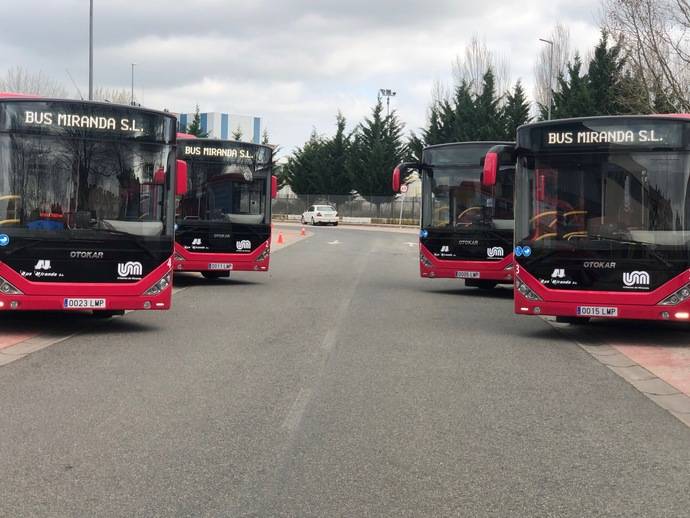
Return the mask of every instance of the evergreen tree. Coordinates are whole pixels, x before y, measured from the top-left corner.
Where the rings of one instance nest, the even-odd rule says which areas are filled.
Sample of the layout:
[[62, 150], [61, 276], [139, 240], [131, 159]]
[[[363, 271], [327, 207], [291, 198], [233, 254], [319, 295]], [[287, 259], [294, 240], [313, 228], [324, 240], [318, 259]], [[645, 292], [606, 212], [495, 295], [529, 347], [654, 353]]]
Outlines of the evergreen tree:
[[478, 122], [475, 101], [472, 95], [471, 86], [465, 79], [457, 87], [455, 92], [453, 112], [453, 132], [449, 139], [444, 142], [462, 142], [475, 140], [475, 136], [477, 132], [477, 126]]
[[475, 125], [474, 132], [471, 136], [471, 140], [486, 141], [495, 140], [501, 138], [504, 133], [500, 108], [499, 110], [500, 97], [496, 95], [495, 78], [493, 71], [489, 68], [483, 77], [481, 93], [476, 97], [474, 103], [475, 107], [474, 116]]
[[502, 118], [504, 131], [502, 138], [512, 141], [516, 139], [516, 132], [518, 127], [531, 121], [530, 112], [530, 104], [526, 96], [522, 83], [518, 80], [515, 85], [513, 92], [509, 92], [506, 97], [506, 103], [502, 110]]
[[617, 44], [609, 48], [607, 31], [602, 30], [600, 40], [594, 51], [593, 59], [589, 63], [587, 78], [591, 103], [590, 115], [612, 115], [626, 113], [623, 98], [623, 87], [622, 83], [625, 60], [621, 55], [622, 48]]
[[262, 134], [262, 138], [261, 143], [264, 145], [269, 145], [270, 142], [268, 130], [266, 129], [264, 129]]
[[566, 75], [561, 74], [558, 79], [559, 91], [554, 93], [553, 119], [561, 118], [582, 117], [592, 115], [593, 107], [588, 84], [589, 80], [586, 74], [581, 74], [582, 64], [581, 58], [576, 54], [573, 61], [567, 64]]
[[429, 125], [427, 129], [423, 131], [423, 137], [426, 145], [434, 145], [442, 142], [442, 133], [440, 116], [439, 112], [440, 108], [438, 104], [431, 107], [430, 112]]
[[324, 180], [324, 172], [327, 168], [326, 147], [324, 139], [314, 129], [309, 139], [302, 148], [298, 148], [283, 167], [282, 175], [286, 181], [296, 194], [319, 194], [328, 193]]
[[402, 161], [406, 153], [406, 148], [402, 141], [403, 126], [397, 118], [394, 111], [389, 117], [383, 117], [383, 106], [380, 98], [373, 109], [371, 117], [366, 118], [359, 126], [355, 133], [347, 163], [347, 170], [354, 189], [364, 196], [370, 196], [393, 195], [390, 178], [391, 173], [397, 164]]
[[328, 177], [327, 190], [322, 193], [329, 194], [349, 194], [352, 190], [350, 178], [347, 170], [346, 163], [350, 147], [349, 136], [345, 134], [346, 128], [346, 119], [339, 111], [336, 117], [336, 132], [333, 138], [326, 142], [326, 169], [325, 173]]
[[238, 125], [236, 129], [232, 132], [232, 136], [233, 140], [237, 141], [241, 141], [242, 139], [243, 133], [241, 127]]
[[195, 109], [195, 113], [192, 122], [186, 129], [186, 132], [183, 127], [181, 129], [182, 131], [196, 136], [200, 138], [207, 138], [209, 134], [201, 129], [201, 124], [200, 109], [198, 103]]
[[407, 147], [408, 152], [407, 156], [404, 160], [415, 161], [420, 161], [422, 157], [422, 154], [424, 146], [425, 145], [423, 141], [418, 135], [413, 132], [411, 132], [408, 138]]

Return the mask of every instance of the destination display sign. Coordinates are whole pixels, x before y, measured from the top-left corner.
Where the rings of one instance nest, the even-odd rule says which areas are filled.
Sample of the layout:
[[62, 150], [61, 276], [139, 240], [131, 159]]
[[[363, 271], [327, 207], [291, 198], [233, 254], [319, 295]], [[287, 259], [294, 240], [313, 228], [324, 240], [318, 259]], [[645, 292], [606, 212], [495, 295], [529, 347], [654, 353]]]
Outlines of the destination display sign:
[[635, 118], [633, 119], [595, 119], [565, 124], [526, 126], [519, 130], [518, 138], [521, 147], [541, 150], [602, 147], [607, 148], [683, 148], [687, 143], [686, 133], [690, 123], [680, 120], [661, 120], [650, 118]]
[[255, 163], [259, 165], [270, 164], [272, 156], [271, 149], [266, 147], [242, 142], [218, 140], [190, 139], [182, 139], [178, 141], [178, 158], [185, 160], [196, 160], [216, 162], [245, 164], [249, 165]]
[[121, 105], [67, 101], [40, 101], [24, 100], [20, 102], [0, 102], [0, 131], [31, 133], [71, 137], [133, 139], [164, 143], [172, 143], [174, 139], [175, 125], [175, 117]]

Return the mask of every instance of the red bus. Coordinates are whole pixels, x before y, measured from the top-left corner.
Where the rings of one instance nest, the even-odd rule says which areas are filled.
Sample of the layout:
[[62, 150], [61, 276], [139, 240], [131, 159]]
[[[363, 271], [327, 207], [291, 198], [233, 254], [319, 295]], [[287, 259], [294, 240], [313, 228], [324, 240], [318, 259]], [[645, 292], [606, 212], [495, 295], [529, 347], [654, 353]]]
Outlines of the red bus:
[[185, 134], [178, 134], [178, 158], [187, 162], [189, 168], [188, 190], [178, 203], [176, 218], [175, 271], [201, 272], [204, 277], [211, 279], [229, 276], [231, 271], [251, 271], [264, 272], [269, 271], [271, 235], [271, 203], [277, 192], [277, 180], [272, 174], [272, 147], [237, 141], [203, 139]]
[[90, 310], [102, 317], [137, 309], [166, 310], [171, 306], [171, 280], [174, 233], [174, 196], [186, 187], [186, 163], [176, 163], [175, 140], [175, 118], [169, 114], [144, 109], [105, 103], [35, 98], [13, 94], [0, 94], [0, 310]]
[[[514, 153], [516, 161], [515, 252], [516, 261], [515, 312], [524, 315], [553, 315], [561, 322], [582, 323], [591, 318], [669, 320], [690, 320], [690, 116], [622, 116], [586, 118], [535, 123], [519, 128]], [[496, 158], [486, 161], [488, 169], [495, 167]]]
[[499, 168], [497, 177], [490, 181], [482, 176], [482, 167], [486, 152], [498, 145], [512, 151], [512, 143], [496, 142], [467, 142], [431, 146], [424, 148], [421, 163], [401, 163], [393, 174], [393, 190], [398, 193], [402, 178], [414, 170], [420, 174], [422, 185], [422, 210], [420, 234], [420, 276], [427, 278], [455, 278], [464, 280], [466, 286], [490, 289], [501, 283], [513, 283], [513, 260], [512, 256], [514, 164], [511, 153], [499, 153], [504, 159]]

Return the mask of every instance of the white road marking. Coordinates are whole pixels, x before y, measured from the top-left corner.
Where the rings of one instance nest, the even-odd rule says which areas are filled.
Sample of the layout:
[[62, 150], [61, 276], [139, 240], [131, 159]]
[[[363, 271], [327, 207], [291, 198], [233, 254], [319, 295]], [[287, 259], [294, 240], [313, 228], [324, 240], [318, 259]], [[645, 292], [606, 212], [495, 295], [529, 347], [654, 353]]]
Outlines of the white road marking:
[[330, 242], [327, 243], [330, 245], [338, 245], [342, 243], [337, 240]]

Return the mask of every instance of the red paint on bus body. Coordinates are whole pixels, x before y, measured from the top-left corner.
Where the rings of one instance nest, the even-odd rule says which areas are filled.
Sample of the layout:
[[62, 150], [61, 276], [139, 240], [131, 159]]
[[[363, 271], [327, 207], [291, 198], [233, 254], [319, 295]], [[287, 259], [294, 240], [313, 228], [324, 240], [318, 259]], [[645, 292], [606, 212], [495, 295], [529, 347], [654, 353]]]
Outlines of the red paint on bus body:
[[513, 263], [513, 255], [512, 253], [500, 261], [456, 260], [440, 260], [433, 255], [424, 245], [420, 243], [420, 252], [432, 266], [428, 267], [424, 263], [420, 261], [420, 273], [421, 277], [430, 278], [458, 278], [457, 272], [479, 272], [480, 275], [479, 280], [489, 280], [509, 283], [513, 283], [513, 271], [511, 267]]
[[270, 263], [270, 253], [266, 254], [262, 260], [256, 261], [266, 250], [270, 250], [270, 238], [251, 253], [228, 253], [206, 252], [193, 252], [186, 249], [176, 241], [175, 246], [175, 257], [174, 270], [180, 272], [196, 272], [209, 271], [211, 263], [229, 264], [233, 265], [231, 271], [256, 271], [263, 272], [268, 271]]

